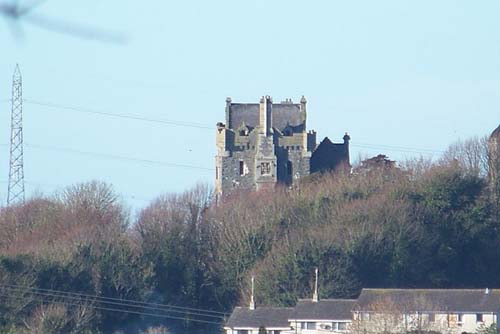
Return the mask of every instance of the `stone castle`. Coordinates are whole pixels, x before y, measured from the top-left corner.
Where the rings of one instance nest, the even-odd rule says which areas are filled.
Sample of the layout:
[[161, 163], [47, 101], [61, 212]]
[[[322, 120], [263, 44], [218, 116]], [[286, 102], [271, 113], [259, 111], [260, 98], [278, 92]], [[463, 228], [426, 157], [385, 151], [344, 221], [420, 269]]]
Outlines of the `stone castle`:
[[306, 125], [306, 100], [303, 96], [299, 103], [294, 103], [290, 98], [280, 103], [273, 103], [271, 96], [263, 96], [259, 103], [233, 103], [231, 98], [226, 98], [225, 123], [217, 123], [216, 139], [217, 153], [215, 160], [216, 169], [215, 182], [215, 190], [218, 198], [225, 197], [237, 190], [252, 190], [273, 189], [277, 184], [290, 185], [297, 179], [315, 172], [341, 169], [350, 171], [349, 152], [349, 137], [346, 132], [342, 143], [332, 143], [327, 137], [317, 146], [315, 131], [308, 131]]

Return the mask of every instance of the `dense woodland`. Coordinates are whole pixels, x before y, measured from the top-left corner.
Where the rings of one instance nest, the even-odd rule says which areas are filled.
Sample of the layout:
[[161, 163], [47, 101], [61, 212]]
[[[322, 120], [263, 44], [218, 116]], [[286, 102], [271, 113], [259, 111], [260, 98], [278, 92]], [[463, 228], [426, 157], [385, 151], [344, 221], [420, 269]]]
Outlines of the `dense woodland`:
[[[320, 297], [356, 297], [362, 287], [500, 287], [500, 248], [499, 209], [488, 185], [487, 145], [485, 139], [471, 139], [451, 146], [443, 156], [432, 161], [423, 159], [400, 162], [395, 166], [358, 163], [350, 175], [336, 174], [314, 175], [289, 188], [278, 189], [274, 192], [240, 193], [216, 207], [209, 186], [199, 185], [181, 194], [163, 194], [133, 218], [111, 185], [96, 181], [72, 186], [56, 194], [31, 198], [24, 205], [2, 208], [0, 214], [0, 333], [135, 333], [162, 326], [184, 333], [217, 333], [221, 326], [194, 322], [201, 319], [216, 321], [220, 319], [183, 311], [161, 313], [184, 319], [178, 320], [153, 316], [154, 309], [133, 308], [137, 313], [118, 312], [124, 307], [120, 302], [110, 304], [105, 301], [133, 300], [229, 313], [236, 304], [247, 304], [250, 275], [256, 275], [256, 305], [293, 305], [298, 298], [311, 296], [314, 267], [320, 267]], [[59, 295], [56, 291], [73, 292], [72, 299]]]

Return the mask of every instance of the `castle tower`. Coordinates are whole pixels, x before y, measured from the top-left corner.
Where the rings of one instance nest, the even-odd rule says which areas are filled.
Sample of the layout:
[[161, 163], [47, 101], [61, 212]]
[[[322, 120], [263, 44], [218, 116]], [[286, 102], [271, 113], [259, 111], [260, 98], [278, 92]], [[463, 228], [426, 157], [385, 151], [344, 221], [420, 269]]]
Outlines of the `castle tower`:
[[307, 100], [303, 95], [298, 104], [288, 98], [279, 103], [274, 103], [270, 96], [263, 96], [258, 103], [235, 103], [229, 96], [225, 102], [225, 123], [219, 122], [216, 129], [216, 140], [217, 154], [215, 158], [215, 189], [217, 200], [238, 191], [273, 190], [277, 184], [291, 185], [295, 180], [310, 174], [312, 167], [312, 159], [316, 153], [316, 161], [327, 161], [322, 164], [316, 164], [315, 169], [321, 171], [334, 169], [341, 165], [349, 165], [348, 140], [344, 139], [344, 143], [335, 144], [328, 141], [329, 145], [323, 145], [324, 149], [317, 152], [316, 132], [306, 130], [306, 110]]
[[489, 139], [488, 145], [489, 151], [489, 183], [491, 196], [496, 212], [496, 216], [498, 220], [500, 215], [499, 210], [500, 212], [500, 124], [492, 133]]

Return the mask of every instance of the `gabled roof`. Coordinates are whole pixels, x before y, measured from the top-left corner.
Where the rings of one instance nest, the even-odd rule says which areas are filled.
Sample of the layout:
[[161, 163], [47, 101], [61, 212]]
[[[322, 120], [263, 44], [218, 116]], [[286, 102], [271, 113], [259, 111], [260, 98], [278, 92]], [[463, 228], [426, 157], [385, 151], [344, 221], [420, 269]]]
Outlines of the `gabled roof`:
[[343, 164], [349, 165], [349, 146], [344, 143], [334, 143], [327, 137], [325, 137], [312, 153], [311, 162], [311, 173], [322, 171], [330, 171], [334, 170], [339, 167], [342, 167], [342, 163]]
[[227, 322], [225, 327], [236, 328], [258, 328], [262, 326], [269, 328], [290, 328], [288, 321], [292, 308], [280, 307], [256, 307], [253, 311], [247, 307], [236, 307]]
[[361, 311], [371, 311], [375, 308], [379, 307], [383, 307], [384, 303], [390, 304], [400, 308], [405, 311], [437, 311], [460, 312], [496, 312], [500, 311], [500, 290], [495, 290], [489, 289], [487, 294], [485, 289], [363, 289], [358, 299], [355, 309]]
[[352, 318], [351, 312], [357, 300], [347, 299], [320, 299], [317, 303], [309, 299], [307, 300], [299, 300], [292, 313], [289, 319], [298, 320], [351, 320]]

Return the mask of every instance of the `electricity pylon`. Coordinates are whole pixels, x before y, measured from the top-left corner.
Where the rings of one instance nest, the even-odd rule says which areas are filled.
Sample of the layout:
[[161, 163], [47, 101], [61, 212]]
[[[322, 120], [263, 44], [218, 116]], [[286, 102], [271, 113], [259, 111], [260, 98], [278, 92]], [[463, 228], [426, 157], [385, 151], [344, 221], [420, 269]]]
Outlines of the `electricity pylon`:
[[17, 64], [13, 76], [12, 92], [11, 125], [10, 158], [8, 191], [7, 202], [8, 205], [15, 204], [20, 204], [24, 203], [25, 199], [24, 174], [23, 165], [23, 138], [22, 115], [22, 79], [19, 67]]

